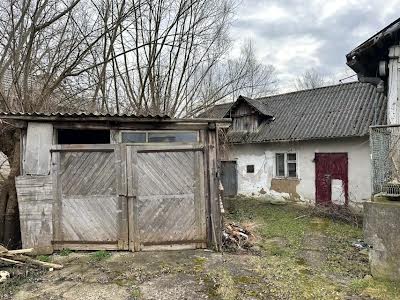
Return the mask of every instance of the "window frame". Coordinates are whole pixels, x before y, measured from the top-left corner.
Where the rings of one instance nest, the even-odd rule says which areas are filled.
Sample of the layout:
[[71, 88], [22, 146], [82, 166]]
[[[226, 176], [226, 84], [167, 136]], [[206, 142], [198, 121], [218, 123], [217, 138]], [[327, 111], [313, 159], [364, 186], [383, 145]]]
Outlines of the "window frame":
[[[118, 136], [119, 143], [123, 143], [122, 140], [122, 137], [123, 133], [145, 133], [145, 142], [140, 143], [130, 142], [124, 143], [124, 144], [140, 145], [157, 144], [192, 144], [199, 143], [199, 131], [193, 130], [120, 130], [119, 133], [119, 138]], [[196, 135], [196, 141], [194, 142], [149, 142], [149, 133], [195, 133]]]
[[[297, 179], [299, 178], [298, 171], [298, 152], [294, 152], [290, 151], [292, 152], [275, 152], [274, 160], [275, 160], [274, 168], [275, 168], [274, 172], [274, 176], [275, 178], [286, 179]], [[284, 162], [284, 175], [278, 175], [277, 160], [277, 154], [283, 154]], [[294, 163], [295, 165], [295, 169], [296, 175], [294, 176], [289, 176], [289, 164], [293, 164]], [[290, 154], [294, 154], [297, 158], [294, 160], [289, 160], [288, 157]]]
[[[246, 166], [246, 174], [254, 174], [255, 172], [255, 165], [253, 164], [249, 164], [247, 165]], [[249, 172], [249, 166], [252, 170], [252, 171], [250, 170]]]
[[[285, 178], [286, 173], [285, 162], [285, 153], [283, 152], [276, 152], [274, 157], [275, 161], [274, 167], [275, 165], [275, 174], [274, 174], [276, 178]], [[279, 153], [279, 155], [282, 154], [283, 156], [283, 169], [284, 167], [283, 172], [284, 174], [282, 175], [278, 174], [278, 162], [277, 157]]]

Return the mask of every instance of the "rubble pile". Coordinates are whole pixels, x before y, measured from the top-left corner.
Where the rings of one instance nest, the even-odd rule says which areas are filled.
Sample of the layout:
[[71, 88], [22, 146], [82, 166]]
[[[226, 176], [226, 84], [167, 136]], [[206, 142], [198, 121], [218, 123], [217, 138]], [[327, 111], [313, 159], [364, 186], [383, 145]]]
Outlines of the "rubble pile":
[[240, 250], [250, 250], [254, 245], [255, 237], [251, 230], [255, 226], [254, 224], [240, 225], [233, 223], [226, 223], [223, 230], [222, 235], [222, 245], [224, 250], [227, 251], [232, 252]]

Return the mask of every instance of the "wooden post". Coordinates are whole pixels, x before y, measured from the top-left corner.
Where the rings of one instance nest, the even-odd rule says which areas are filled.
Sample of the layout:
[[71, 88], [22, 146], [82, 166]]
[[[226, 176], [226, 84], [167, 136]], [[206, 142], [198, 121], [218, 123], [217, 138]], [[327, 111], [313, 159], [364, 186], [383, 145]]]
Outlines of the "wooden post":
[[217, 250], [220, 251], [221, 241], [221, 213], [220, 209], [218, 193], [217, 162], [217, 133], [215, 123], [210, 124], [208, 134], [208, 172], [209, 190], [210, 212], [210, 220], [209, 225], [210, 227], [209, 242], [214, 245]]

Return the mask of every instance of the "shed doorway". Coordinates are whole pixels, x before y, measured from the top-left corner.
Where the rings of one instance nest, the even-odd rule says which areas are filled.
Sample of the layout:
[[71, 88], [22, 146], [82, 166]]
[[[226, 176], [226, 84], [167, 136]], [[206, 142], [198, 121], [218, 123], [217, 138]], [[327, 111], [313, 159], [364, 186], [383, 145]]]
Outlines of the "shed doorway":
[[315, 153], [315, 175], [316, 197], [316, 205], [348, 205], [348, 157], [347, 153]]
[[224, 190], [224, 196], [232, 197], [237, 195], [238, 186], [237, 177], [237, 162], [235, 161], [221, 161], [221, 180]]

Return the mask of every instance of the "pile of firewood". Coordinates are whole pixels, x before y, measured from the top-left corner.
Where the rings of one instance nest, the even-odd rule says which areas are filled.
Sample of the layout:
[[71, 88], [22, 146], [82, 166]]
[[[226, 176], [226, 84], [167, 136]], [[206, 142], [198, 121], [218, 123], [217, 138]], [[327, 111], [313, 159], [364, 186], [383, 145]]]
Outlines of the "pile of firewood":
[[32, 254], [34, 250], [32, 249], [28, 249], [10, 250], [0, 245], [0, 262], [10, 265], [25, 265], [25, 264], [33, 266], [37, 266], [42, 268], [51, 269], [49, 270], [60, 269], [64, 267], [59, 264], [52, 263], [40, 261], [40, 260], [35, 259], [23, 254]]
[[254, 246], [255, 235], [249, 230], [255, 225], [253, 224], [246, 226], [241, 226], [237, 224], [233, 223], [227, 223], [223, 229], [222, 238], [223, 250], [227, 251], [248, 250]]

